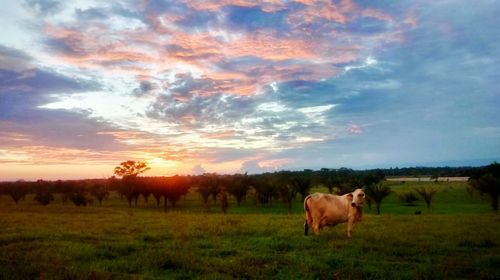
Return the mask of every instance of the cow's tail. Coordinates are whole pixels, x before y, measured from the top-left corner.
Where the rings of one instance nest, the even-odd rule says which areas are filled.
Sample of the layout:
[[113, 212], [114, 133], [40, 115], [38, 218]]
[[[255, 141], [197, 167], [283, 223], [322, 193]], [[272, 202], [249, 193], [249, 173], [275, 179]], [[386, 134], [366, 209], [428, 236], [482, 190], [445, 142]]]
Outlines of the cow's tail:
[[307, 202], [310, 198], [310, 196], [307, 196], [304, 200], [304, 210], [305, 214], [304, 229], [304, 233], [306, 237], [308, 235], [309, 227], [308, 221], [312, 221], [312, 217], [308, 206]]

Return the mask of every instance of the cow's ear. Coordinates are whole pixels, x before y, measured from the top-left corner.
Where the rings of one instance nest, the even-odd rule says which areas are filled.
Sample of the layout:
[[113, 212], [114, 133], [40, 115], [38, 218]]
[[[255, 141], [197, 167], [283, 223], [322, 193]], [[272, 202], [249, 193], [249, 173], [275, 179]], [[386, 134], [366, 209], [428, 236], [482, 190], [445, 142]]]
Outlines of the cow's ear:
[[353, 201], [353, 195], [354, 194], [350, 193], [348, 195], [347, 193], [347, 198], [349, 201]]

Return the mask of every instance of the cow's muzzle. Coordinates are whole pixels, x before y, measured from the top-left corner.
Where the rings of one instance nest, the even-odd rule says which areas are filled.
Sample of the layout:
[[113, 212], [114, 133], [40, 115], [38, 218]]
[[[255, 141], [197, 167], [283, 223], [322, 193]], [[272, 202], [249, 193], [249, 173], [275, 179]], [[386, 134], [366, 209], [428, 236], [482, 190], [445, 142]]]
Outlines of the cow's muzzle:
[[356, 207], [357, 206], [356, 203], [352, 202], [351, 205], [352, 207]]

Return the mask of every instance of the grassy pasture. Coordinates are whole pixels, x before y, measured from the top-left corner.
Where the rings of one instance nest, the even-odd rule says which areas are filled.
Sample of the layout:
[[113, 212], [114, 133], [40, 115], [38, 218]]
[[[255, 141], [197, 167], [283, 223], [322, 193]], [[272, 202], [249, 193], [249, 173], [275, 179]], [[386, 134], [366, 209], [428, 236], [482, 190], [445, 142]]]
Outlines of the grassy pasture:
[[[345, 224], [324, 230], [319, 236], [303, 237], [303, 217], [301, 201], [296, 201], [292, 214], [287, 214], [284, 206], [278, 200], [271, 206], [260, 207], [255, 205], [251, 197], [238, 209], [233, 201], [227, 215], [220, 214], [220, 209], [214, 205], [207, 214], [196, 192], [192, 193], [175, 208], [166, 213], [156, 207], [152, 199], [146, 205], [142, 197], [137, 207], [130, 208], [115, 195], [103, 202], [103, 206], [77, 207], [71, 204], [62, 205], [59, 198], [46, 207], [36, 204], [30, 196], [16, 205], [6, 196], [0, 197], [0, 279], [31, 279], [35, 278], [54, 279], [226, 279], [231, 278], [272, 279], [411, 279], [500, 278], [500, 216], [490, 212], [487, 199], [476, 194], [471, 198], [465, 191], [464, 182], [406, 182], [387, 182], [395, 192], [382, 202], [382, 215], [374, 215], [372, 210], [366, 209], [363, 222], [355, 226], [352, 240], [347, 240]], [[428, 210], [422, 201], [415, 206], [404, 206], [396, 195], [422, 185], [437, 187], [440, 191], [434, 199], [432, 209]], [[422, 211], [422, 215], [413, 215], [416, 210]]]

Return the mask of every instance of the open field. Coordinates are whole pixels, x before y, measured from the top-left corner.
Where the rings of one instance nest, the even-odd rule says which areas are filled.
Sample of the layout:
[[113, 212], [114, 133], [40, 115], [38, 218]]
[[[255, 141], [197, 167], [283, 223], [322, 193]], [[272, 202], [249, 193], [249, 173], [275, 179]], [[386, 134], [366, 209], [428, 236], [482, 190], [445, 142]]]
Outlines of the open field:
[[[409, 182], [405, 183], [387, 182], [395, 192], [382, 202], [382, 214], [378, 216], [368, 209], [361, 224], [355, 226], [353, 240], [346, 239], [345, 224], [324, 230], [319, 236], [303, 236], [302, 204], [297, 200], [290, 216], [281, 203], [275, 202], [273, 206], [260, 207], [255, 205], [250, 196], [240, 209], [231, 202], [228, 215], [222, 215], [215, 205], [207, 214], [197, 194], [192, 193], [174, 209], [166, 214], [151, 201], [146, 205], [142, 199], [137, 207], [130, 208], [115, 195], [103, 202], [103, 206], [77, 207], [71, 204], [62, 205], [58, 198], [48, 206], [37, 205], [30, 196], [16, 205], [6, 196], [0, 197], [0, 279], [62, 278], [79, 279], [188, 279], [193, 278], [224, 279], [228, 278], [321, 279], [387, 279], [500, 278], [500, 216], [490, 212], [487, 199], [475, 194], [472, 198], [466, 193], [464, 182]], [[433, 202], [433, 210], [427, 210], [421, 201], [415, 206], [404, 206], [396, 195], [421, 185], [434, 186], [440, 190]], [[414, 215], [414, 211], [422, 211], [422, 215]]]
[[436, 180], [442, 182], [467, 182], [469, 178], [470, 177], [439, 177], [436, 179], [432, 178], [429, 176], [419, 176], [411, 177], [405, 176], [407, 177], [389, 177], [385, 179], [388, 181], [398, 181], [403, 182], [401, 181], [412, 182], [430, 182]]

